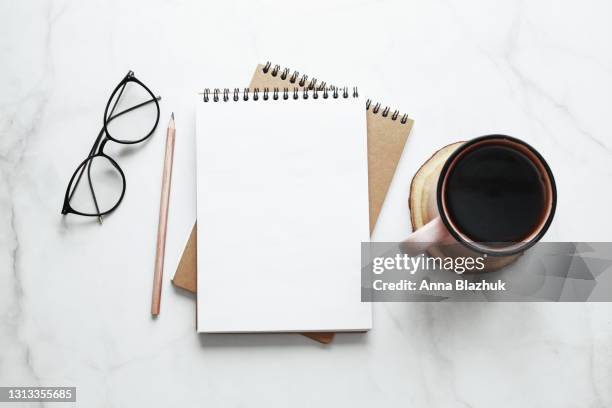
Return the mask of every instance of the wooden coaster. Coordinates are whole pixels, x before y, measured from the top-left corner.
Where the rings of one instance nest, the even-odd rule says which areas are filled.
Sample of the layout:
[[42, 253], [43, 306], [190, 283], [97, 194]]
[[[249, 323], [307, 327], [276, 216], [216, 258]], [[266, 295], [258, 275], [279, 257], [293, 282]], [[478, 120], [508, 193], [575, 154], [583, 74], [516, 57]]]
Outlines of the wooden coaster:
[[422, 227], [438, 215], [437, 208], [436, 188], [439, 175], [446, 160], [455, 150], [465, 142], [461, 141], [446, 146], [435, 152], [419, 169], [413, 178], [411, 183], [409, 199], [409, 206], [410, 210], [413, 232]]

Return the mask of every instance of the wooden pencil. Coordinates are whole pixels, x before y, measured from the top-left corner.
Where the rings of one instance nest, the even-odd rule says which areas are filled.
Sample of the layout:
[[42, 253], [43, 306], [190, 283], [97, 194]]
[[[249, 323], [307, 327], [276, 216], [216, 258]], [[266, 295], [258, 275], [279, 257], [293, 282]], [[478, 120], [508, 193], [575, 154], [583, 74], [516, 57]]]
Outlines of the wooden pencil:
[[160, 309], [163, 274], [164, 259], [168, 216], [173, 157], [175, 138], [175, 126], [174, 115], [173, 112], [168, 126], [162, 183], [159, 219], [155, 263], [151, 312], [153, 316], [159, 315]]

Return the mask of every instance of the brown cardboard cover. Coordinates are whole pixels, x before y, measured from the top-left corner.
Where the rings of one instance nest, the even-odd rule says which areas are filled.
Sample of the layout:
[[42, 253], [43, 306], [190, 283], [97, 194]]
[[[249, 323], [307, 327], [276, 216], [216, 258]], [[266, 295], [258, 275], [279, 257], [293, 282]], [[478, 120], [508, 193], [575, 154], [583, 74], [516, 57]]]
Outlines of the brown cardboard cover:
[[[369, 215], [370, 231], [374, 229], [386, 195], [402, 153], [405, 143], [413, 124], [411, 119], [402, 120], [402, 116], [382, 107], [374, 111], [376, 105], [372, 105], [366, 110], [368, 146]], [[173, 279], [174, 285], [194, 293], [197, 291], [197, 238], [196, 225], [194, 225]], [[299, 80], [291, 82], [291, 73], [283, 78], [279, 69], [269, 67], [265, 69], [263, 65], [259, 64], [256, 69], [251, 81], [250, 88], [268, 89], [301, 88], [309, 85], [311, 81], [305, 81], [301, 86]], [[303, 333], [303, 335], [323, 343], [329, 343], [333, 338], [334, 333], [324, 332], [322, 333]]]

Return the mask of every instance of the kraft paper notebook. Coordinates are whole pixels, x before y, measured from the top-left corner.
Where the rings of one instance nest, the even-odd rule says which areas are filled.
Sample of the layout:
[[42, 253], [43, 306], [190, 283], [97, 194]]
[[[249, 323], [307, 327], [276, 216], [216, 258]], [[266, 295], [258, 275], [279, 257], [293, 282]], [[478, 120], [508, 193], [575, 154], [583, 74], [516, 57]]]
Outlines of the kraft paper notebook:
[[[366, 112], [368, 143], [369, 203], [370, 231], [374, 228], [385, 197], [403, 150], [407, 138], [414, 122], [405, 115], [400, 115], [398, 111], [392, 111], [387, 107], [382, 108], [378, 103], [372, 104], [366, 103]], [[301, 75], [296, 71], [290, 71], [268, 63], [256, 67], [251, 83], [249, 88], [271, 88], [323, 86], [328, 86], [325, 82], [314, 79], [309, 80], [307, 75]], [[188, 291], [195, 293], [197, 285], [196, 280], [197, 273], [196, 260], [197, 231], [194, 225], [173, 279], [173, 284]], [[308, 337], [323, 343], [329, 343], [333, 338], [333, 333], [303, 333]]]
[[356, 88], [312, 90], [267, 88], [247, 90], [236, 89], [206, 90], [196, 105], [196, 159], [198, 239], [197, 244], [197, 330], [201, 333], [360, 331], [370, 330], [372, 324], [371, 303], [361, 301], [361, 243], [369, 240], [367, 145], [366, 117]]

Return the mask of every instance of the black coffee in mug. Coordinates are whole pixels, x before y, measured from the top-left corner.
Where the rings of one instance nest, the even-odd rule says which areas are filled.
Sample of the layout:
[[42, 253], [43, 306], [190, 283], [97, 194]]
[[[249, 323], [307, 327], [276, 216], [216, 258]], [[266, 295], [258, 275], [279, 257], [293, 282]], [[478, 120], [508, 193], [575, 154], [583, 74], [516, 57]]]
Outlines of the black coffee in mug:
[[502, 135], [491, 135], [474, 139], [461, 146], [447, 160], [442, 170], [438, 186], [438, 204], [441, 217], [451, 234], [460, 241], [475, 249], [501, 254], [515, 253], [536, 242], [546, 231], [552, 219], [556, 205], [556, 189], [552, 172], [543, 158], [536, 150], [521, 140]]
[[453, 167], [447, 176], [446, 199], [449, 215], [460, 229], [473, 241], [482, 242], [520, 242], [534, 230], [544, 215], [546, 206], [545, 185], [536, 166], [527, 156], [520, 152], [503, 145], [487, 145], [465, 154]]

